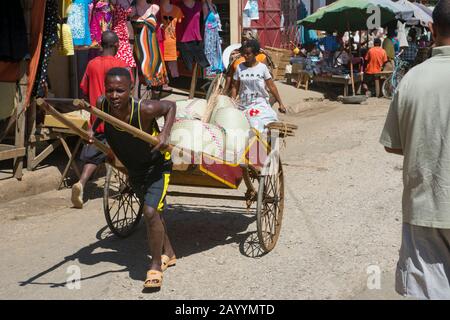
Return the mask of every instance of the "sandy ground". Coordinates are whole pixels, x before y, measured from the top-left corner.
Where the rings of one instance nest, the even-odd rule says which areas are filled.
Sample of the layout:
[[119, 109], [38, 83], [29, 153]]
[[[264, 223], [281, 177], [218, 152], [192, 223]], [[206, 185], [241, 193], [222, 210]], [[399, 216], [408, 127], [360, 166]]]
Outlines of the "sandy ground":
[[[283, 118], [300, 126], [296, 137], [288, 139], [283, 154], [286, 185], [286, 201], [281, 235], [275, 250], [261, 257], [252, 257], [251, 244], [255, 239], [256, 221], [252, 212], [246, 212], [243, 202], [174, 197], [168, 199], [170, 206], [165, 214], [170, 235], [178, 257], [178, 265], [166, 271], [162, 290], [154, 293], [141, 292], [147, 266], [145, 226], [142, 221], [132, 237], [122, 240], [108, 234], [102, 208], [101, 187], [90, 187], [91, 198], [82, 211], [70, 208], [70, 190], [53, 191], [4, 203], [0, 209], [0, 248], [2, 255], [0, 286], [0, 298], [21, 299], [394, 299], [401, 298], [393, 291], [393, 276], [400, 243], [401, 210], [400, 206], [402, 157], [386, 154], [378, 141], [388, 106], [388, 100], [371, 98], [367, 105], [346, 105], [321, 99], [319, 95], [285, 87], [282, 93], [291, 108], [296, 108], [297, 113]], [[367, 287], [371, 267], [381, 272], [381, 288], [372, 290]], [[70, 289], [65, 285], [75, 271], [80, 270], [80, 288]], [[225, 193], [240, 195], [245, 191], [241, 189]], [[197, 192], [212, 192], [200, 188]]]

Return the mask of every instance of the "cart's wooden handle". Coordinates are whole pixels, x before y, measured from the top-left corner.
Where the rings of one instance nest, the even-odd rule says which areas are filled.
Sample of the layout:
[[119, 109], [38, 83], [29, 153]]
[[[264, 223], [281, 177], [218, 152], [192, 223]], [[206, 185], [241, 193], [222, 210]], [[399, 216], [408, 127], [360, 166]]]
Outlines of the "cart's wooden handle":
[[59, 121], [72, 130], [76, 134], [86, 141], [92, 140], [94, 144], [98, 147], [98, 149], [107, 154], [111, 152], [110, 148], [94, 137], [91, 137], [88, 132], [80, 128], [67, 119], [58, 112], [55, 108], [50, 105], [42, 98], [38, 98], [36, 101], [37, 105], [43, 108], [47, 112], [53, 116]]
[[43, 108], [46, 112], [50, 114], [67, 127], [83, 139], [87, 141], [92, 141], [93, 143], [99, 150], [107, 155], [109, 159], [108, 162], [116, 168], [122, 172], [127, 173], [124, 167], [117, 158], [110, 147], [106, 145], [96, 138], [91, 136], [88, 132], [80, 128], [71, 121], [67, 119], [61, 114], [53, 107], [49, 104], [43, 98], [39, 98], [35, 101], [38, 106]]
[[[159, 143], [159, 139], [137, 128], [106, 113], [92, 106], [85, 101], [80, 99], [75, 99], [73, 102], [74, 106], [78, 107], [87, 111], [93, 114], [103, 120], [123, 130], [140, 139], [153, 145], [157, 145]], [[174, 146], [170, 145], [163, 151], [167, 151], [171, 152]]]

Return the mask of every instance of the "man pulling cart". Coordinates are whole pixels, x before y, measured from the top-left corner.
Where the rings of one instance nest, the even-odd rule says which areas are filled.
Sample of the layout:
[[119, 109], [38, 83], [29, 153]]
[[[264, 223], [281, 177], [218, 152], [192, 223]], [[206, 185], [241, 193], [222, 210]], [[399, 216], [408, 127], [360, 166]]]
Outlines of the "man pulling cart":
[[[257, 230], [260, 248], [264, 252], [270, 252], [274, 247], [280, 234], [284, 203], [284, 177], [278, 151], [273, 143], [255, 129], [249, 131], [246, 146], [233, 163], [202, 153], [200, 157], [201, 162], [174, 167], [174, 175], [170, 176], [172, 165], [169, 152], [172, 148], [178, 156], [179, 146], [168, 145], [169, 137], [175, 119], [176, 107], [175, 103], [167, 101], [145, 101], [137, 102], [131, 97], [131, 80], [128, 70], [120, 68], [114, 68], [107, 72], [105, 83], [106, 97], [98, 100], [96, 108], [78, 100], [69, 100], [73, 104], [94, 114], [105, 122], [105, 134], [109, 147], [103, 144], [85, 131], [76, 127], [49, 104], [52, 99], [39, 99], [36, 103], [84, 139], [93, 142], [103, 152], [109, 155], [109, 160], [116, 169], [109, 166], [105, 185], [104, 204], [105, 217], [112, 232], [120, 237], [125, 237], [132, 233], [143, 214], [146, 220], [149, 246], [152, 259], [144, 286], [148, 288], [161, 288], [164, 269], [176, 263], [175, 253], [170, 243], [161, 213], [164, 206], [168, 183], [175, 184], [199, 187], [238, 189], [243, 180], [248, 190], [243, 197], [206, 194], [191, 194], [199, 197], [238, 200], [244, 200], [249, 211], [255, 203]], [[278, 131], [281, 136], [293, 135], [296, 126], [283, 123], [275, 123], [267, 126], [269, 137], [271, 131]], [[164, 126], [160, 132], [155, 120], [159, 117], [165, 117]], [[112, 154], [122, 163], [114, 161]]]

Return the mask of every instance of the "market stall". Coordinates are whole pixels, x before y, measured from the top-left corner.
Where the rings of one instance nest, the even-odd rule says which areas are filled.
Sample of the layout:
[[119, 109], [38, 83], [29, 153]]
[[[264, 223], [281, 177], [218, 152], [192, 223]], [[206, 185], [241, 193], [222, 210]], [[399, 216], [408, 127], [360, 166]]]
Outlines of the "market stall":
[[[299, 79], [298, 83], [301, 85], [301, 80], [306, 78], [315, 82], [340, 83], [344, 84], [344, 96], [348, 94], [348, 86], [352, 84], [353, 94], [355, 94], [355, 84], [363, 81], [364, 71], [364, 62], [365, 53], [361, 48], [363, 42], [368, 47], [370, 30], [382, 27], [388, 27], [392, 30], [398, 27], [401, 46], [408, 46], [406, 34], [405, 25], [419, 24], [423, 26], [429, 22], [425, 12], [417, 6], [405, 0], [396, 2], [388, 0], [339, 0], [298, 21], [303, 26], [311, 29], [328, 31], [323, 38], [318, 40], [319, 49], [322, 51], [319, 57], [310, 52], [306, 53], [292, 62], [297, 63], [296, 74], [290, 77]], [[380, 80], [388, 77], [392, 71], [385, 70], [374, 75], [378, 97], [380, 90]], [[379, 13], [375, 20], [373, 15], [376, 9]], [[348, 40], [343, 40], [344, 32]], [[333, 41], [340, 43], [333, 46]], [[358, 41], [353, 41], [356, 37]]]
[[[154, 14], [156, 28], [152, 32], [158, 33], [158, 48], [153, 48], [160, 52], [165, 70], [165, 80], [162, 84], [186, 90], [191, 97], [205, 95], [209, 84], [216, 74], [221, 72], [220, 66], [213, 70], [209, 67], [199, 68], [196, 63], [192, 69], [186, 68], [185, 57], [187, 51], [178, 46], [178, 41], [174, 41], [175, 54], [171, 57], [164, 56], [164, 40], [173, 36], [181, 40], [180, 23], [175, 21], [173, 12], [167, 12], [168, 3], [171, 7], [195, 4], [195, 14], [184, 13], [185, 29], [189, 29], [194, 20], [199, 29], [198, 45], [195, 54], [207, 59], [208, 63], [212, 53], [221, 59], [221, 48], [236, 38], [236, 30], [231, 34], [231, 19], [238, 21], [236, 9], [231, 6], [236, 3], [223, 0], [205, 1], [206, 7], [199, 1], [178, 0], [172, 1], [155, 1], [148, 3], [144, 0], [22, 0], [9, 3], [1, 13], [17, 25], [21, 20], [10, 12], [10, 7], [19, 6], [17, 10], [24, 21], [23, 28], [15, 30], [14, 40], [10, 40], [9, 35], [2, 33], [2, 39], [13, 44], [16, 40], [16, 47], [21, 44], [20, 39], [25, 39], [27, 52], [13, 61], [7, 61], [0, 57], [0, 68], [3, 79], [0, 88], [2, 94], [0, 120], [1, 137], [0, 160], [15, 158], [15, 176], [21, 178], [23, 158], [27, 155], [27, 169], [32, 170], [62, 145], [70, 159], [78, 151], [79, 143], [72, 141], [75, 137], [70, 130], [36, 108], [35, 99], [39, 97], [60, 98], [80, 98], [84, 96], [79, 87], [88, 62], [101, 53], [99, 40], [102, 32], [106, 30], [112, 30], [119, 36], [120, 46], [117, 58], [122, 59], [131, 68], [138, 70], [142, 65], [143, 60], [136, 60], [135, 44], [139, 42], [140, 34], [134, 32], [129, 20], [138, 19], [145, 15], [150, 7], [157, 8]], [[87, 127], [89, 115], [79, 113], [70, 115], [83, 127]], [[142, 89], [152, 88], [152, 73], [149, 77], [142, 79]], [[152, 61], [144, 61], [153, 68]], [[2, 44], [2, 49], [10, 47]]]

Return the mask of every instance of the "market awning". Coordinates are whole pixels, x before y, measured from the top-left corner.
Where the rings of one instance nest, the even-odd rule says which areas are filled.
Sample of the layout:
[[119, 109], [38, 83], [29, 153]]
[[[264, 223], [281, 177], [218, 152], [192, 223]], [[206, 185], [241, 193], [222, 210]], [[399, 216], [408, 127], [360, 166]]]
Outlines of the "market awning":
[[401, 4], [400, 2], [396, 2], [389, 0], [371, 0], [372, 3], [382, 7], [391, 8], [395, 14], [396, 15], [396, 19], [404, 21], [407, 21], [413, 18], [414, 14], [414, 10], [409, 6]]
[[432, 11], [424, 6], [422, 4], [420, 7], [418, 3], [413, 3], [407, 0], [401, 0], [397, 2], [397, 3], [402, 6], [410, 8], [413, 12], [413, 16], [411, 19], [407, 20], [406, 21], [407, 24], [414, 25], [420, 24], [422, 26], [427, 27], [429, 23], [433, 21], [432, 18]]
[[397, 15], [401, 12], [399, 8], [394, 5], [392, 1], [382, 0], [340, 0], [320, 9], [313, 14], [297, 22], [300, 24], [311, 29], [331, 31], [348, 31], [364, 30], [368, 29], [367, 22], [373, 16], [373, 12], [369, 9], [375, 6], [376, 7], [380, 8], [380, 22], [382, 26], [397, 19]]

